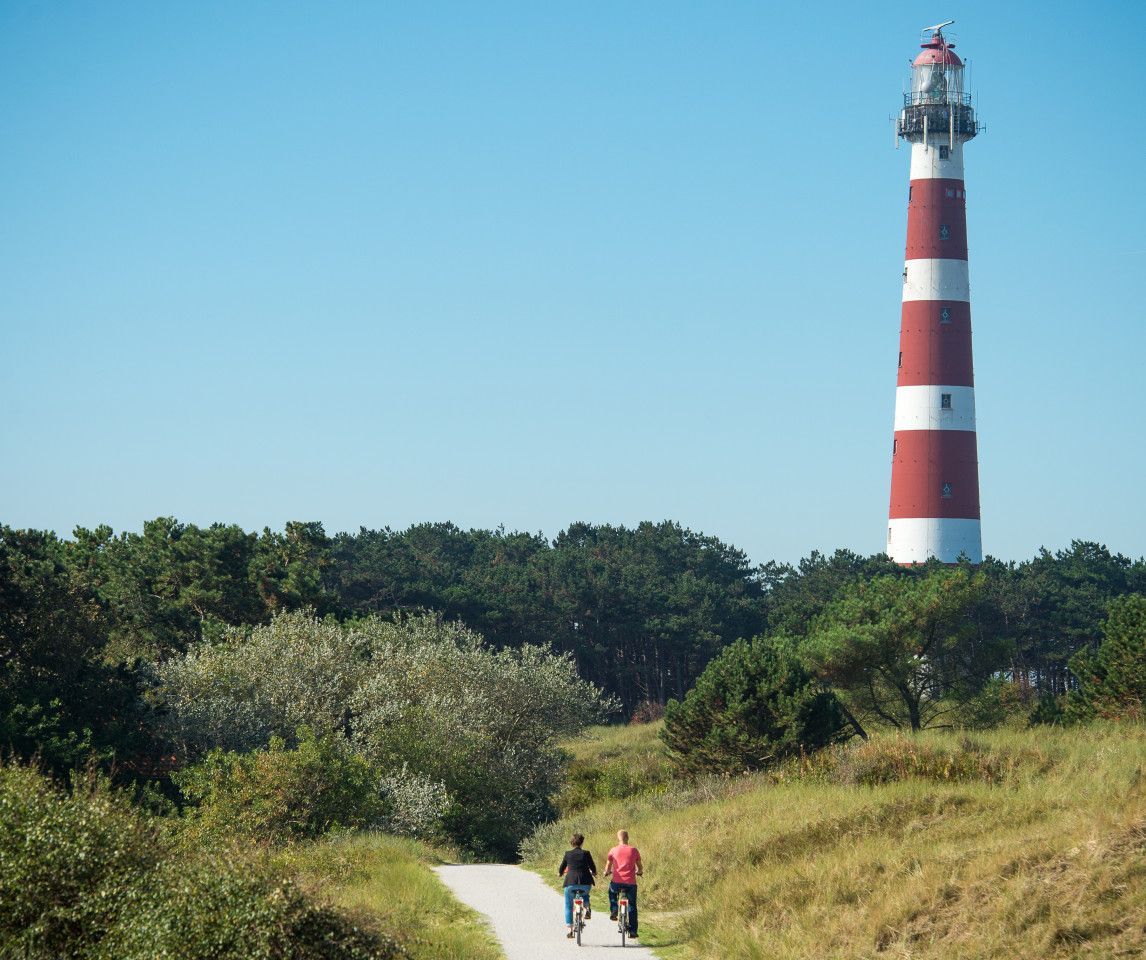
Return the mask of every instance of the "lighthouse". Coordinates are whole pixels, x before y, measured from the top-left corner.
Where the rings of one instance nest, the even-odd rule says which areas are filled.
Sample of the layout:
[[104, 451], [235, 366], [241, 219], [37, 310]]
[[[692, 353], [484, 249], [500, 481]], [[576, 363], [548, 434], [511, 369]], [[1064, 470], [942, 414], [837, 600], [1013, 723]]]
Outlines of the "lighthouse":
[[975, 563], [982, 561], [966, 217], [967, 194], [964, 177], [964, 145], [979, 132], [970, 96], [964, 89], [964, 65], [942, 32], [953, 20], [925, 29], [921, 51], [912, 64], [910, 90], [905, 94], [895, 133], [911, 145], [907, 230], [895, 411], [887, 555], [900, 564], [922, 563], [934, 558], [950, 564], [963, 557]]

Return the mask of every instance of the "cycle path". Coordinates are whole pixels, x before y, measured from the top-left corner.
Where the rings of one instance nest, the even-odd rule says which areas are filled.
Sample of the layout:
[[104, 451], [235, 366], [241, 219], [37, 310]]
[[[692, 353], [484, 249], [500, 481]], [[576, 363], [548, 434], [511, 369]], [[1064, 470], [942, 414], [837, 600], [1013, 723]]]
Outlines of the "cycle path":
[[616, 960], [657, 960], [654, 951], [630, 941], [622, 951], [616, 923], [609, 921], [604, 886], [598, 885], [593, 892], [594, 917], [585, 925], [581, 948], [565, 936], [562, 896], [547, 886], [539, 876], [518, 866], [480, 864], [476, 865], [448, 865], [436, 867], [435, 872], [458, 899], [486, 917], [509, 960], [553, 960], [566, 957], [588, 960], [610, 957]]

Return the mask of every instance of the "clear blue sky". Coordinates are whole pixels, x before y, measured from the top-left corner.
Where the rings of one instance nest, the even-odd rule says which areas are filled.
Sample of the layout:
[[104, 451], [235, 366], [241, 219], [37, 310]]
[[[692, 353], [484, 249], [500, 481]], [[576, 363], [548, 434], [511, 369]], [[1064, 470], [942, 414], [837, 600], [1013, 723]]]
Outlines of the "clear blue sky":
[[320, 519], [330, 531], [436, 520], [555, 533], [574, 520], [622, 523], [671, 518], [741, 546], [756, 563], [845, 546], [867, 554], [883, 548], [886, 527], [909, 153], [894, 150], [890, 123], [922, 25], [950, 18], [988, 130], [967, 149], [967, 172], [984, 550], [1014, 560], [1085, 537], [1137, 557], [1145, 551], [1143, 381], [1146, 370], [1146, 196], [1137, 182], [1146, 152], [1140, 79], [1146, 3], [697, 3], [61, 2], [0, 0], [0, 521], [68, 532], [77, 524], [134, 529], [155, 515], [279, 528], [288, 519]]

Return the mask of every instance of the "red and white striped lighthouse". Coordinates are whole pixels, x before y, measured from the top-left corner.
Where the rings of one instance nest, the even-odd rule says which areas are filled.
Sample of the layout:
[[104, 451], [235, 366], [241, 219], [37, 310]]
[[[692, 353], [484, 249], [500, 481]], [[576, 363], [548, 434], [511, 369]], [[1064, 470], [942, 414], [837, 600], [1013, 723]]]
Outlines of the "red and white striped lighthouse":
[[898, 377], [896, 396], [887, 554], [903, 565], [935, 559], [951, 564], [963, 556], [975, 563], [982, 561], [969, 285], [963, 152], [965, 143], [979, 132], [969, 94], [964, 92], [963, 64], [941, 32], [952, 21], [926, 29], [922, 50], [912, 65], [911, 87], [897, 122], [897, 135], [912, 144]]

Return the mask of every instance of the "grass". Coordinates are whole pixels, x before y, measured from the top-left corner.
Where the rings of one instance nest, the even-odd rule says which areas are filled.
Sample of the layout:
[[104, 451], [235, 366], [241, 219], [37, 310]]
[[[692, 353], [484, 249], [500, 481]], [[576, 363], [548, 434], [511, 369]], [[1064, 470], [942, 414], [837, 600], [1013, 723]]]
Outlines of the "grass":
[[651, 792], [667, 789], [672, 781], [673, 771], [658, 735], [661, 723], [594, 727], [563, 745], [569, 761], [562, 787], [554, 801], [561, 815], [567, 815], [604, 800], [625, 798], [640, 792]]
[[[1146, 727], [1097, 725], [1084, 728], [882, 736], [787, 765], [769, 774], [673, 785], [594, 804], [540, 830], [525, 847], [526, 863], [551, 881], [570, 831], [585, 832], [587, 848], [600, 855], [612, 844], [616, 828], [628, 828], [648, 867], [641, 888], [642, 938], [666, 960], [903, 957], [919, 958], [1138, 957], [1146, 952]], [[656, 728], [599, 735], [598, 747], [607, 751], [621, 743], [651, 746]], [[582, 765], [592, 764], [591, 740], [575, 745]]]
[[376, 924], [397, 937], [412, 960], [504, 960], [504, 954], [478, 914], [459, 903], [431, 871], [430, 865], [456, 859], [452, 854], [415, 841], [380, 834], [358, 833], [291, 847], [279, 855], [302, 876], [307, 884], [337, 905], [351, 912], [367, 926]]

